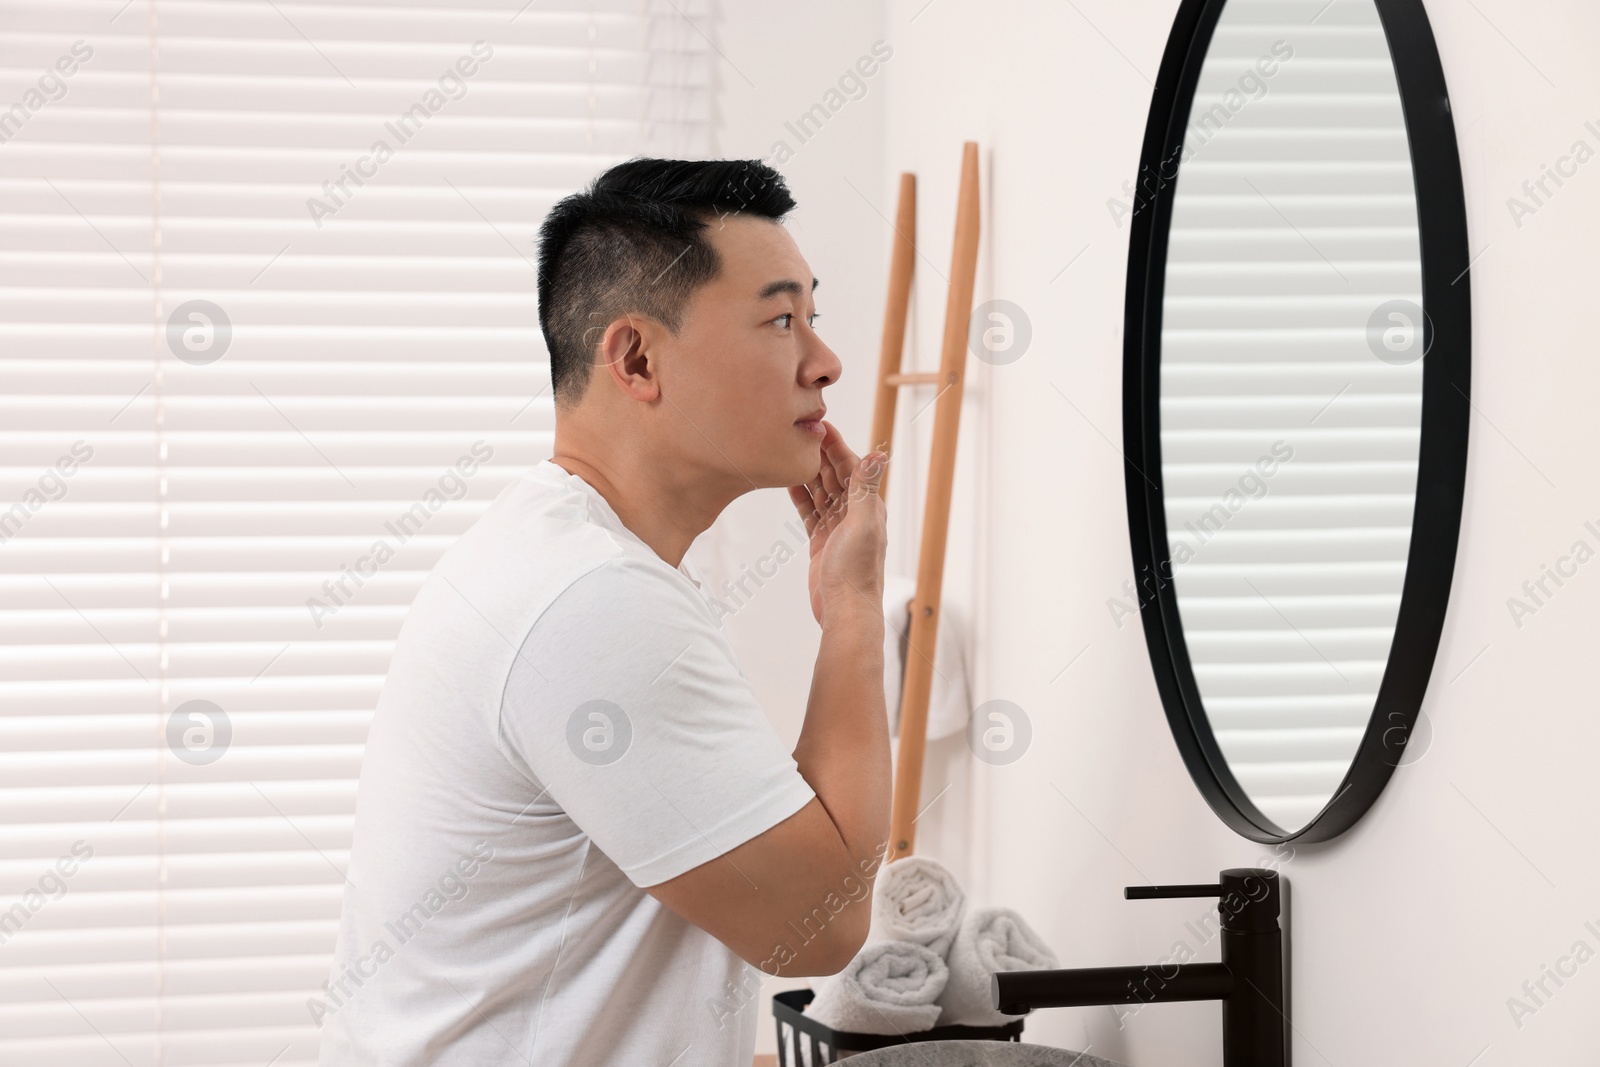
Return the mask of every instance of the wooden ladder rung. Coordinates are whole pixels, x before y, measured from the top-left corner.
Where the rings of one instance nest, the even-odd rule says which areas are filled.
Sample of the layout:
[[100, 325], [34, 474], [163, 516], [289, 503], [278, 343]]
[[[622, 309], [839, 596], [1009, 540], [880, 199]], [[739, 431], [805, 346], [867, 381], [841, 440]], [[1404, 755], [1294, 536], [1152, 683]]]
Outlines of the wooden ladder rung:
[[937, 384], [939, 380], [939, 372], [915, 372], [890, 374], [884, 378], [884, 384], [897, 386], [910, 385]]

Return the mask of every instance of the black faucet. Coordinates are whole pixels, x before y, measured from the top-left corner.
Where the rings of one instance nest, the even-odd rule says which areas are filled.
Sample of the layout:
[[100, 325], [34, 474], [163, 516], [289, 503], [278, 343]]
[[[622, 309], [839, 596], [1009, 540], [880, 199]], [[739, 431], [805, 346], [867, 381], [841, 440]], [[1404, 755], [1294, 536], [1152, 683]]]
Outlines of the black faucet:
[[1002, 1014], [1024, 1015], [1034, 1008], [1220, 999], [1223, 1008], [1223, 1067], [1289, 1067], [1278, 873], [1268, 869], [1234, 868], [1220, 871], [1219, 884], [1127, 887], [1125, 899], [1216, 896], [1221, 917], [1221, 962], [1093, 968], [995, 972], [991, 978], [991, 1002]]

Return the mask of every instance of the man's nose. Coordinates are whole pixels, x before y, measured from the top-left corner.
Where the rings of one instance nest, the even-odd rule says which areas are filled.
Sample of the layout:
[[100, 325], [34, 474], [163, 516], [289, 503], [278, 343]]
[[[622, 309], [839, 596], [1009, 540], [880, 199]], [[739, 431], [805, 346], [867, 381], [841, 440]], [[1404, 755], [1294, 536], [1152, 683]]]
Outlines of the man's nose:
[[815, 342], [815, 351], [810, 354], [804, 369], [808, 383], [822, 381], [831, 384], [837, 383], [842, 373], [842, 361], [819, 337]]

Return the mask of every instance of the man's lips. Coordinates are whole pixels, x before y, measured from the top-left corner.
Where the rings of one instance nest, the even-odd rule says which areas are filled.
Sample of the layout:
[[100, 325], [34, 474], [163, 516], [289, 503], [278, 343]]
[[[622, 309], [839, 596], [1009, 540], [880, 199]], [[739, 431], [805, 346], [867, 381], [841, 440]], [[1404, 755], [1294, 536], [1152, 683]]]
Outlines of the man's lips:
[[823, 423], [827, 408], [822, 407], [795, 421], [796, 426], [807, 432], [822, 436], [826, 436], [826, 428]]

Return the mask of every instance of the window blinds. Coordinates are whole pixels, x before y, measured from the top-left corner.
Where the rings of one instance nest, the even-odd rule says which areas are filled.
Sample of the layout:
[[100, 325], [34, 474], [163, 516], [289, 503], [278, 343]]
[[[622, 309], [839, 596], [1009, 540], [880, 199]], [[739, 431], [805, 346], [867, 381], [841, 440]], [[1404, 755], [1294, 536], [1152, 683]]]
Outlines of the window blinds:
[[509, 480], [550, 452], [553, 417], [535, 297], [536, 228], [549, 206], [612, 162], [637, 154], [695, 158], [710, 155], [710, 24], [705, 0], [481, 0], [471, 3], [250, 0], [6, 0], [0, 3], [0, 743], [0, 913], [0, 1062], [64, 1064], [314, 1064], [318, 1034], [305, 1003], [327, 975], [337, 923], [363, 741], [404, 611], [431, 565]]
[[1196, 682], [1219, 746], [1239, 783], [1266, 815], [1290, 831], [1306, 824], [1338, 790], [1371, 715], [1392, 639], [1410, 538], [1421, 414], [1421, 344], [1401, 357], [1372, 342], [1372, 324], [1393, 301], [1421, 310], [1421, 277], [1417, 217], [1407, 137], [1388, 45], [1373, 0], [1327, 4], [1294, 0], [1228, 0], [1206, 56], [1185, 136], [1193, 155], [1178, 168], [1163, 309], [1161, 439], [1173, 581]]

